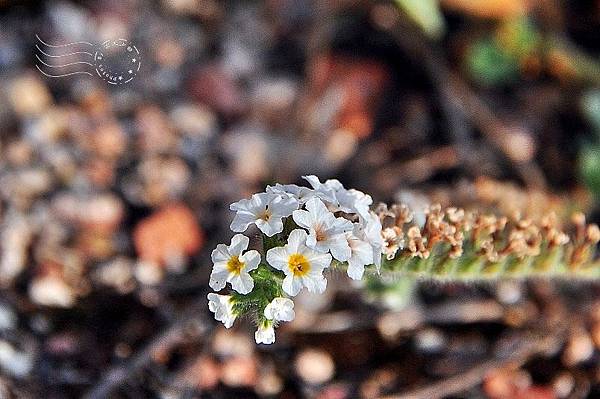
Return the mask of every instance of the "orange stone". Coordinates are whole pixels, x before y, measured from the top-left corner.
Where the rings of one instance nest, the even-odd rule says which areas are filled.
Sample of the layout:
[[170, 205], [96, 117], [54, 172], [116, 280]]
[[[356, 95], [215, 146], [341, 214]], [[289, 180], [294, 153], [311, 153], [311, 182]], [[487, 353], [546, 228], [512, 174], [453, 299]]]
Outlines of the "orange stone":
[[139, 257], [143, 260], [164, 266], [172, 256], [190, 256], [200, 249], [204, 241], [203, 234], [196, 221], [194, 213], [184, 204], [170, 204], [140, 222], [135, 228], [133, 235], [134, 244]]

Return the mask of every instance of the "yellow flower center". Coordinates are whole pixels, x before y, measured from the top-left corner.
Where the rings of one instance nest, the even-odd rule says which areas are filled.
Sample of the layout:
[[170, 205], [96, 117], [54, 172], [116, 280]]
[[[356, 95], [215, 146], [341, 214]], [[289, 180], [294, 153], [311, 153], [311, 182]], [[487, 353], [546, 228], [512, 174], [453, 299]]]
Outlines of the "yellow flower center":
[[268, 222], [270, 218], [272, 215], [270, 210], [266, 209], [259, 214], [259, 218], [263, 220]]
[[238, 256], [233, 256], [228, 260], [227, 264], [227, 268], [229, 272], [237, 275], [240, 274], [245, 264], [245, 263], [240, 261]]
[[304, 255], [296, 253], [289, 256], [288, 263], [289, 270], [291, 271], [294, 276], [303, 276], [307, 274], [310, 270], [310, 264]]

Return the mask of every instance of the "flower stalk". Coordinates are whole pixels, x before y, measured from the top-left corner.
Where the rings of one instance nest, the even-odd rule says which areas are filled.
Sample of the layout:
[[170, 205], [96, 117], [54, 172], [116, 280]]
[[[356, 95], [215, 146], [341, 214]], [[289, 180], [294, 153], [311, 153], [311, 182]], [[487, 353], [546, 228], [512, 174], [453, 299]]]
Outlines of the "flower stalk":
[[236, 213], [230, 228], [237, 233], [243, 233], [253, 223], [262, 233], [262, 251], [248, 250], [249, 238], [236, 233], [229, 246], [220, 243], [211, 255], [214, 265], [210, 281], [211, 288], [218, 292], [230, 284], [232, 291], [229, 295], [208, 294], [209, 308], [228, 329], [238, 317], [249, 316], [257, 326], [255, 337], [257, 343], [269, 344], [275, 342], [275, 330], [280, 322], [291, 321], [295, 315], [293, 298], [303, 290], [321, 294], [326, 290], [328, 269], [344, 270], [351, 279], [368, 281], [365, 287], [375, 286], [384, 287], [403, 278], [434, 281], [442, 283], [490, 281], [505, 279], [549, 278], [571, 280], [591, 280], [600, 278], [600, 262], [595, 258], [600, 229], [595, 225], [586, 225], [584, 214], [576, 213], [566, 229], [552, 212], [537, 220], [524, 218], [519, 215], [495, 215], [433, 205], [417, 216], [403, 203], [389, 207], [383, 204], [372, 207], [372, 197], [357, 190], [346, 190], [338, 180], [328, 180], [322, 184], [316, 176], [305, 176], [312, 188], [290, 185], [277, 185], [230, 206]]
[[441, 282], [470, 282], [503, 279], [549, 278], [587, 280], [600, 278], [600, 262], [595, 259], [596, 245], [600, 238], [600, 233], [596, 225], [586, 225], [584, 215], [577, 212], [572, 219], [572, 234], [561, 231], [555, 216], [551, 214], [538, 223], [515, 214], [511, 219], [472, 212], [468, 213], [452, 208], [442, 211], [440, 206], [434, 206], [426, 210], [426, 223], [421, 229], [416, 225], [406, 226], [405, 220], [398, 221], [398, 213], [407, 213], [403, 205], [388, 210], [386, 206], [379, 206], [378, 215], [389, 223], [389, 218], [394, 218], [393, 225], [398, 231], [397, 240], [407, 239], [406, 245], [385, 260], [381, 271]]

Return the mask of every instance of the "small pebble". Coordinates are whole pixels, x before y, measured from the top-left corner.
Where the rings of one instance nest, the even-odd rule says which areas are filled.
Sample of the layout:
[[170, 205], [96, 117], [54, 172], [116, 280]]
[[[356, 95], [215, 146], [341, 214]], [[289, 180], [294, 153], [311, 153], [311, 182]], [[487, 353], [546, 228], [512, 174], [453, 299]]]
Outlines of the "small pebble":
[[300, 352], [297, 356], [294, 362], [295, 373], [303, 380], [309, 384], [314, 385], [320, 385], [332, 379], [335, 373], [335, 364], [330, 354], [322, 350], [316, 349], [307, 349]]

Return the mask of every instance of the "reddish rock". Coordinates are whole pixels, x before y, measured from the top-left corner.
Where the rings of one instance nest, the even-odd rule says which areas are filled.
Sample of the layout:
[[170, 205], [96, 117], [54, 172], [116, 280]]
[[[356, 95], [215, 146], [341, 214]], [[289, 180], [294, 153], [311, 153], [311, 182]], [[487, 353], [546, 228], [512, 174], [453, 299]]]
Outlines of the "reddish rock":
[[140, 222], [135, 228], [133, 235], [134, 245], [139, 256], [142, 260], [165, 266], [172, 257], [190, 256], [200, 249], [204, 241], [203, 234], [196, 222], [194, 213], [186, 206], [182, 204], [171, 204]]

